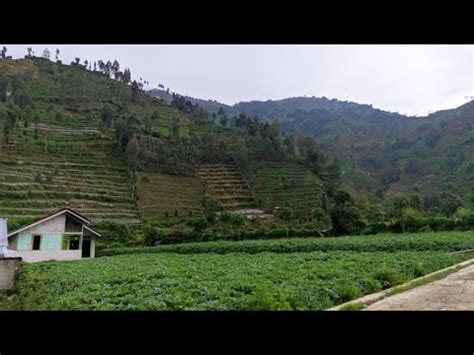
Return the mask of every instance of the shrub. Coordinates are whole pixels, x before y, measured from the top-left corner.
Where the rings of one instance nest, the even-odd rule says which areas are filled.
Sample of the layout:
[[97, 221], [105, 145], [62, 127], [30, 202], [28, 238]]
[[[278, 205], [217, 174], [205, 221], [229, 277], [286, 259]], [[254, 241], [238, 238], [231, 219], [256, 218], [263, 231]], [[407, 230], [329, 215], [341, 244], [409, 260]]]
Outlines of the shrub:
[[231, 224], [235, 226], [241, 226], [245, 224], [246, 217], [244, 215], [235, 213], [233, 214], [232, 215], [230, 221]]
[[219, 217], [219, 221], [223, 223], [229, 223], [231, 221], [232, 215], [228, 211], [224, 211], [220, 213]]
[[292, 220], [294, 216], [294, 212], [292, 208], [285, 206], [287, 207], [283, 207], [280, 212], [279, 215], [280, 218], [286, 221], [290, 221]]
[[155, 226], [147, 225], [146, 224], [144, 231], [144, 239], [145, 245], [154, 245], [156, 241], [163, 239], [165, 235], [165, 233], [162, 229]]

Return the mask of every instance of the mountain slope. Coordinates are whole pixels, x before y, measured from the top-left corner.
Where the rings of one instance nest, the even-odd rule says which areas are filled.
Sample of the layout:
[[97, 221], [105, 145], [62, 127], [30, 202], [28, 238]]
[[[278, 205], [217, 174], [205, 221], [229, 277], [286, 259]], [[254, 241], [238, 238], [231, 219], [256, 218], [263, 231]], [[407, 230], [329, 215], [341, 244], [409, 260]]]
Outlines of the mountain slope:
[[229, 107], [215, 102], [188, 98], [194, 103], [205, 106], [212, 112], [218, 112], [222, 107], [228, 115], [244, 114], [252, 117], [257, 116], [266, 121], [278, 120], [281, 128], [288, 133], [299, 133], [312, 134], [331, 156], [340, 158], [344, 181], [356, 195], [362, 191], [393, 196], [401, 193], [418, 192], [424, 195], [430, 195], [438, 191], [452, 190], [461, 195], [467, 195], [472, 192], [474, 177], [473, 139], [474, 135], [474, 101], [455, 109], [436, 112], [425, 117], [408, 117], [398, 114], [376, 109], [371, 106], [325, 98], [305, 97], [299, 97], [280, 100], [242, 102]]
[[[227, 127], [211, 122], [202, 116], [203, 112], [174, 107], [143, 92], [135, 84], [129, 85], [110, 78], [110, 74], [87, 70], [83, 65], [64, 65], [41, 58], [27, 58], [18, 60], [0, 60], [0, 89], [6, 88], [0, 96], [0, 215], [11, 220], [30, 219], [42, 216], [67, 204], [96, 222], [109, 221], [124, 223], [175, 221], [198, 218], [204, 215], [203, 199], [207, 190], [217, 201], [219, 196], [199, 174], [200, 168], [206, 164], [233, 164], [247, 182], [253, 178], [251, 167], [258, 163], [260, 167], [275, 162], [290, 166], [307, 164], [309, 160], [284, 147], [279, 131], [267, 124], [256, 122], [244, 122], [245, 128]], [[278, 204], [291, 203], [295, 196], [288, 194], [283, 200], [265, 203], [265, 209], [271, 210]], [[257, 195], [260, 187], [256, 184], [247, 195]], [[315, 146], [310, 149], [315, 160], [320, 155]], [[317, 176], [306, 170], [313, 180], [318, 180]], [[326, 169], [322, 159], [319, 164]]]

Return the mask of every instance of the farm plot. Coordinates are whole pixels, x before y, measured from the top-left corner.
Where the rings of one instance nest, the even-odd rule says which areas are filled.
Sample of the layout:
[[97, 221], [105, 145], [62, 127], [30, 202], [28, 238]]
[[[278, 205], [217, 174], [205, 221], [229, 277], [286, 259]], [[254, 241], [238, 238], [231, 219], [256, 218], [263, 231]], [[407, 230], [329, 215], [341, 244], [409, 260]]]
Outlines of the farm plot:
[[158, 221], [169, 221], [185, 218], [195, 218], [203, 216], [204, 212], [202, 207], [203, 187], [199, 179], [192, 177], [173, 175], [169, 175], [158, 173], [137, 173], [138, 205], [142, 218], [155, 222]]
[[256, 198], [260, 200], [263, 208], [268, 210], [277, 207], [282, 207], [287, 203], [291, 201], [290, 207], [299, 215], [309, 212], [312, 208], [321, 207], [321, 202], [322, 190], [321, 185], [316, 176], [303, 167], [292, 163], [259, 163], [254, 167], [252, 176], [250, 179], [252, 188], [255, 194]]
[[48, 262], [22, 265], [17, 284], [17, 291], [10, 307], [26, 310], [322, 310], [369, 293], [375, 292], [454, 264], [463, 260], [461, 255], [448, 255], [444, 252], [424, 252], [400, 251], [391, 253], [379, 252], [334, 252], [238, 254], [219, 255], [215, 254], [192, 255], [166, 254], [148, 254], [107, 257], [86, 261], [60, 262]]
[[266, 240], [222, 241], [187, 243], [168, 245], [163, 245], [159, 247], [117, 248], [106, 249], [99, 251], [97, 255], [109, 256], [113, 255], [142, 253], [165, 253], [198, 254], [216, 253], [220, 254], [239, 253], [255, 254], [264, 252], [281, 253], [307, 252], [322, 251], [326, 252], [335, 251], [376, 252], [413, 251], [440, 251], [451, 252], [474, 249], [474, 231], [450, 232], [406, 234], [383, 234], [372, 236], [354, 236], [323, 238], [319, 237], [289, 238]]
[[253, 197], [246, 182], [235, 165], [229, 164], [203, 164], [198, 173], [200, 178], [207, 184], [213, 196], [219, 204], [222, 207], [229, 210], [235, 210], [255, 207], [254, 204]]
[[94, 222], [105, 220], [132, 223], [139, 221], [132, 195], [128, 174], [124, 162], [115, 155], [111, 141], [105, 137], [100, 136], [91, 127], [77, 128], [60, 128], [42, 125], [34, 137], [32, 132], [26, 130], [22, 133], [20, 128], [15, 131], [14, 140], [15, 144], [4, 152], [0, 160], [0, 215], [15, 220], [31, 220], [50, 213], [63, 207], [67, 203], [71, 207], [88, 216]]

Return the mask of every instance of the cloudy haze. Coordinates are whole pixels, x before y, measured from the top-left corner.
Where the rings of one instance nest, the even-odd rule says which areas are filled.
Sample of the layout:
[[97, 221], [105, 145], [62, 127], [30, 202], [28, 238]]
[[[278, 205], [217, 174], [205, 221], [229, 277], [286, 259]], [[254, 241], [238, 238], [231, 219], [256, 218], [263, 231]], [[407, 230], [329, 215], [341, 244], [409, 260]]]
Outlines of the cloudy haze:
[[[228, 104], [242, 101], [276, 99], [298, 96], [310, 96], [334, 98], [370, 104], [378, 108], [414, 115], [425, 115], [430, 111], [457, 107], [467, 102], [466, 96], [474, 96], [474, 46], [424, 46], [418, 45], [394, 46], [290, 45], [136, 45], [127, 46], [80, 45], [44, 45], [32, 47], [36, 55], [40, 55], [46, 46], [53, 52], [60, 47], [62, 62], [69, 64], [76, 56], [91, 61], [118, 59], [122, 68], [129, 67], [134, 78], [142, 78], [150, 82], [149, 90], [161, 84], [176, 92], [198, 98], [213, 99]], [[15, 58], [25, 56], [27, 45], [15, 46], [9, 44], [7, 53]]]

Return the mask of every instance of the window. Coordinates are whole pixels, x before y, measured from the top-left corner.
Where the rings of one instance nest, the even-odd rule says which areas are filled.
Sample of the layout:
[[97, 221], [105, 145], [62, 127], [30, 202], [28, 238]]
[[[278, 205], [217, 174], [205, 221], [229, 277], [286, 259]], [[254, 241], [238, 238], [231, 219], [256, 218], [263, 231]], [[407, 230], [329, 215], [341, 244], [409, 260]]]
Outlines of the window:
[[32, 250], [40, 250], [41, 242], [41, 235], [34, 235], [33, 238]]
[[71, 239], [69, 245], [69, 249], [72, 250], [79, 250], [79, 246], [80, 240], [78, 239]]

